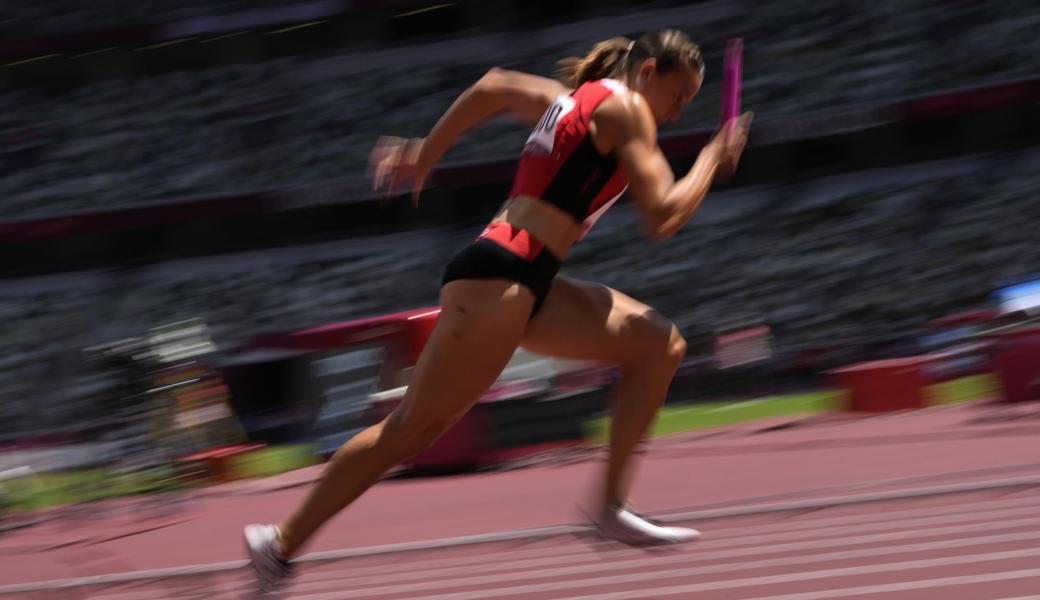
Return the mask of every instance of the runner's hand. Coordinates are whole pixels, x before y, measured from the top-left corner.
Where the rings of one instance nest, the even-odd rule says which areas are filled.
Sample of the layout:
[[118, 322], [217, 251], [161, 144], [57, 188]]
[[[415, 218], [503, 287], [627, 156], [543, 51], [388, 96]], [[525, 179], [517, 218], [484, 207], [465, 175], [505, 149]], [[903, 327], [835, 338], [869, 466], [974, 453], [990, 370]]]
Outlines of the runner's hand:
[[710, 143], [715, 146], [719, 154], [719, 163], [714, 180], [724, 182], [734, 175], [747, 141], [749, 129], [754, 116], [754, 112], [745, 112], [740, 116], [726, 122], [716, 134]]
[[401, 187], [411, 182], [413, 205], [417, 205], [419, 197], [429, 172], [429, 168], [418, 164], [424, 139], [420, 138], [403, 138], [392, 136], [381, 136], [370, 155], [368, 165], [368, 173], [373, 182], [373, 191], [384, 194], [384, 201], [400, 191]]

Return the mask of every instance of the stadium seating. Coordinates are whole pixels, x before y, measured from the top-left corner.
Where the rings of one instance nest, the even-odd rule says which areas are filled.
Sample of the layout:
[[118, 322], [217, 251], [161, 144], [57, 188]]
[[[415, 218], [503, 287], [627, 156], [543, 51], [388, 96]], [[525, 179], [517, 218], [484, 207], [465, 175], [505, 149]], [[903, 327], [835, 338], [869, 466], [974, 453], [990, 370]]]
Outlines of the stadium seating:
[[225, 14], [259, 8], [267, 8], [304, 3], [305, 0], [231, 0], [182, 2], [177, 0], [97, 0], [88, 2], [81, 0], [56, 0], [43, 3], [29, 3], [18, 0], [0, 0], [0, 38], [16, 38], [124, 28], [130, 26], [161, 23], [182, 19]]
[[[662, 26], [683, 26], [705, 49], [710, 67], [716, 68], [725, 38], [738, 35], [746, 37], [744, 103], [765, 120], [845, 106], [888, 102], [896, 98], [1035, 75], [1040, 5], [1026, 0], [1003, 2], [954, 2], [943, 0], [886, 0], [853, 7], [841, 2], [746, 3], [735, 1], [647, 9], [636, 13], [585, 20], [535, 31], [489, 34], [363, 53], [353, 49], [317, 52], [255, 63], [96, 82], [53, 96], [32, 88], [0, 93], [0, 139], [28, 129], [39, 132], [31, 144], [0, 143], [0, 218], [18, 218], [252, 189], [264, 189], [362, 172], [371, 146], [379, 134], [422, 135], [462, 89], [495, 64], [549, 75], [557, 58], [582, 53], [598, 38]], [[515, 157], [525, 138], [525, 127], [502, 117], [465, 137], [445, 160], [454, 162]], [[237, 9], [248, 2], [189, 4], [155, 1], [89, 3], [89, 10], [118, 19]], [[719, 76], [709, 69], [707, 83], [674, 130], [713, 128], [718, 110]], [[0, 10], [0, 14], [59, 28], [61, 22], [75, 23], [77, 11], [66, 12], [46, 2], [27, 13]]]

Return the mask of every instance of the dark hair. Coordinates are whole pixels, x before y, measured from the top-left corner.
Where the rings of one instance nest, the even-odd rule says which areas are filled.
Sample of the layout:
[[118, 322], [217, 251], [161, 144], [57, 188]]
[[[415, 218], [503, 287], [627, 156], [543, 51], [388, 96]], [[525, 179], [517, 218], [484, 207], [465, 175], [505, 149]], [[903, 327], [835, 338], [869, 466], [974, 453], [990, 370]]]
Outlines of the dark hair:
[[611, 77], [619, 77], [646, 58], [655, 58], [657, 71], [667, 73], [682, 67], [697, 68], [703, 77], [704, 63], [699, 47], [683, 32], [671, 28], [644, 34], [635, 40], [620, 36], [596, 43], [585, 57], [571, 57], [560, 60], [557, 76], [566, 84], [576, 88], [586, 82]]

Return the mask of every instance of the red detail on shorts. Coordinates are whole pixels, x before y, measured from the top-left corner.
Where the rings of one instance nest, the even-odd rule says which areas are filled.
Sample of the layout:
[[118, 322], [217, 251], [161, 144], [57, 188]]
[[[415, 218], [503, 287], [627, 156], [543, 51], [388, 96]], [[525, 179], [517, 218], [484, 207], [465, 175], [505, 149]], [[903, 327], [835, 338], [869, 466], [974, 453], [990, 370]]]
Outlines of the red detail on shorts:
[[487, 238], [497, 243], [516, 255], [530, 262], [534, 260], [544, 249], [545, 245], [533, 237], [525, 230], [504, 222], [491, 223], [478, 237], [478, 239]]

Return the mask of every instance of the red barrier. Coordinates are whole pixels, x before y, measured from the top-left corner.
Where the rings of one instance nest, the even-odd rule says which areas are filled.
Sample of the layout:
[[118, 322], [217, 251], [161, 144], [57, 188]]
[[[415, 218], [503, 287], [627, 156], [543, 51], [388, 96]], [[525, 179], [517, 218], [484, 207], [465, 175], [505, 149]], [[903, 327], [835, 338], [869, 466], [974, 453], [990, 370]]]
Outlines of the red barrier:
[[926, 367], [933, 359], [928, 356], [913, 357], [864, 362], [828, 371], [840, 385], [851, 393], [847, 409], [851, 411], [872, 413], [918, 409], [925, 406], [923, 389], [927, 383]]
[[[478, 466], [491, 446], [488, 424], [483, 411], [478, 405], [471, 410], [428, 449], [406, 462], [407, 466], [414, 468], [469, 468]], [[394, 351], [394, 368], [401, 370], [413, 368], [417, 362], [422, 350], [438, 319], [441, 310], [431, 308], [391, 316], [397, 321], [400, 338]], [[403, 399], [406, 388], [400, 388], [389, 396], [384, 396], [374, 404], [374, 417], [381, 419], [389, 415]]]
[[[383, 384], [392, 389], [376, 393], [365, 421], [371, 423], [387, 417], [403, 400], [409, 372], [416, 364], [426, 342], [435, 326], [441, 310], [437, 306], [324, 325], [297, 331], [266, 334], [254, 337], [242, 350], [251, 351], [276, 349], [302, 353], [318, 352], [374, 343], [381, 344], [385, 351], [383, 370], [393, 373], [384, 373]], [[469, 468], [494, 460], [495, 450], [490, 429], [487, 404], [527, 392], [517, 383], [506, 383], [494, 387], [454, 426], [426, 451], [406, 462], [406, 466], [421, 468]]]
[[[489, 433], [489, 427], [484, 410], [479, 403], [468, 412], [428, 449], [404, 462], [406, 468], [431, 469], [446, 468], [457, 469], [466, 469], [475, 467], [485, 463], [492, 446]], [[385, 418], [401, 403], [404, 394], [403, 389], [400, 394], [379, 400], [375, 403], [373, 416], [379, 419]]]
[[994, 334], [994, 363], [1004, 389], [1003, 398], [1005, 402], [1014, 403], [1040, 399], [1040, 327], [1031, 327], [1003, 332]]
[[204, 465], [208, 476], [216, 482], [227, 482], [235, 479], [235, 474], [231, 468], [230, 463], [233, 458], [264, 448], [266, 444], [254, 443], [213, 448], [197, 452], [177, 458], [177, 462], [186, 463], [192, 463]]

